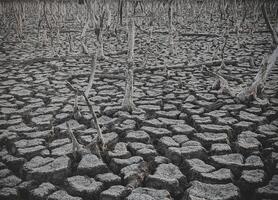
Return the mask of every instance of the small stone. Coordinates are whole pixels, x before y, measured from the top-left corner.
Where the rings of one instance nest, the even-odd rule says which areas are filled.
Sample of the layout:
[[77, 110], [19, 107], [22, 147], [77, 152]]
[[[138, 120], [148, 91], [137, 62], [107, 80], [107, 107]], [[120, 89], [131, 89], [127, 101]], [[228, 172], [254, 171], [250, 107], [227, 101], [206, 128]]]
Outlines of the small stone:
[[139, 131], [141, 130], [137, 131], [128, 132], [125, 138], [127, 142], [137, 142], [148, 143], [150, 140], [150, 136], [144, 131]]
[[187, 189], [187, 191], [188, 199], [193, 200], [203, 200], [201, 199], [210, 200], [224, 200], [239, 199], [240, 195], [239, 190], [235, 185], [231, 183], [227, 184], [210, 184], [204, 183], [197, 181], [193, 181], [191, 187]]
[[255, 151], [259, 151], [262, 145], [256, 138], [252, 137], [246, 137], [239, 135], [236, 143], [239, 153], [240, 152], [244, 154], [249, 154]]
[[266, 121], [266, 117], [262, 116], [259, 116], [248, 112], [242, 111], [240, 111], [239, 116], [241, 120], [242, 120], [248, 121], [256, 123], [261, 124]]
[[252, 130], [252, 129], [254, 125], [254, 124], [253, 122], [241, 121], [233, 125], [234, 129], [236, 129], [237, 132], [248, 131], [248, 130]]
[[209, 116], [205, 117], [201, 117], [198, 115], [192, 115], [191, 117], [193, 122], [195, 125], [204, 124], [211, 124], [212, 122], [211, 118]]
[[183, 143], [187, 142], [188, 140], [189, 142], [189, 138], [185, 135], [175, 135], [172, 137], [174, 141], [180, 145]]
[[81, 175], [85, 175], [94, 176], [108, 172], [108, 168], [104, 162], [95, 155], [93, 154], [87, 154], [85, 155], [84, 155], [78, 165], [77, 169], [77, 173]]
[[205, 147], [209, 147], [212, 145], [210, 144], [217, 143], [227, 143], [229, 141], [228, 136], [226, 133], [213, 133], [205, 132], [203, 133], [196, 133], [194, 134], [194, 138], [196, 138], [196, 140], [200, 141]]
[[230, 169], [225, 168], [221, 168], [221, 169], [211, 172], [201, 173], [200, 176], [201, 181], [203, 181], [207, 183], [219, 183], [223, 184], [225, 183], [229, 183], [233, 181], [233, 175]]
[[264, 166], [264, 165], [260, 157], [256, 155], [252, 155], [248, 157], [247, 157], [245, 161], [245, 168], [250, 169], [254, 169], [263, 168]]
[[134, 189], [130, 195], [125, 199], [130, 200], [170, 200], [172, 199], [169, 192], [166, 190], [159, 190], [151, 188], [141, 187], [137, 187], [139, 188]]
[[228, 114], [228, 112], [224, 110], [215, 110], [208, 113], [203, 114], [206, 116], [209, 116], [215, 119], [218, 118], [223, 118], [227, 116]]
[[158, 117], [169, 118], [173, 119], [177, 119], [180, 113], [181, 112], [176, 110], [173, 110], [169, 111], [157, 111], [156, 114]]
[[157, 153], [156, 150], [147, 148], [143, 148], [138, 150], [137, 149], [136, 154], [137, 156], [141, 156], [144, 160], [149, 161], [153, 160], [156, 155], [157, 157]]
[[96, 197], [101, 191], [103, 187], [103, 184], [100, 182], [95, 181], [93, 178], [91, 178], [83, 176], [74, 176], [66, 179], [66, 183], [68, 187], [68, 192], [73, 195], [78, 196], [80, 196], [84, 198], [89, 198]]
[[143, 161], [143, 158], [139, 156], [135, 156], [131, 157], [127, 159], [123, 159], [113, 158], [110, 163], [110, 165], [111, 169], [115, 172], [118, 172], [123, 168], [129, 165], [139, 163]]
[[156, 119], [151, 119], [143, 121], [142, 125], [145, 126], [150, 127], [148, 126], [154, 127], [161, 128], [165, 126], [165, 124], [163, 124], [160, 120]]
[[26, 180], [30, 180], [34, 179], [44, 181], [49, 181], [58, 182], [64, 180], [65, 176], [66, 178], [70, 171], [70, 158], [63, 156], [56, 158], [57, 159], [47, 157], [45, 158], [38, 156], [37, 156], [33, 158], [28, 162], [26, 162], [23, 166], [23, 170], [26, 175]]
[[171, 127], [170, 127], [173, 133], [174, 134], [189, 135], [190, 135], [195, 132], [197, 131], [192, 127], [186, 124], [179, 124], [177, 125], [171, 125]]
[[13, 172], [8, 169], [3, 169], [1, 170], [0, 171], [0, 178], [4, 178], [11, 174], [13, 174], [11, 173]]
[[109, 151], [108, 154], [109, 157], [112, 158], [123, 158], [121, 159], [129, 158], [131, 155], [129, 151], [127, 149], [127, 144], [122, 142], [118, 142], [114, 147], [114, 150], [113, 151]]
[[106, 173], [104, 174], [98, 174], [95, 178], [95, 180], [99, 181], [103, 183], [105, 187], [109, 187], [113, 185], [117, 185], [121, 183], [121, 177], [118, 176], [118, 175], [111, 173]]
[[182, 147], [169, 147], [166, 151], [166, 157], [170, 159], [173, 162], [178, 165], [181, 164], [182, 160], [196, 158], [207, 158], [206, 151], [198, 142], [194, 143], [189, 143], [190, 141], [187, 142], [183, 143]]
[[172, 137], [163, 137], [159, 139], [157, 144], [158, 150], [159, 151], [163, 153], [161, 154], [165, 154], [166, 150], [170, 147], [179, 147], [179, 144], [172, 139]]
[[223, 126], [224, 125], [208, 124], [200, 124], [200, 126], [199, 124], [200, 128], [203, 132], [207, 132], [222, 133], [226, 133], [230, 134], [232, 132], [232, 128], [231, 127], [227, 125]]
[[3, 187], [5, 188], [1, 188], [0, 191], [0, 199], [7, 200], [13, 200], [17, 199], [18, 195], [17, 194], [17, 189], [15, 188]]
[[9, 168], [14, 171], [19, 171], [22, 166], [26, 161], [27, 160], [21, 157], [16, 157], [12, 155], [8, 154], [4, 156], [3, 155], [2, 159]]
[[121, 185], [116, 185], [112, 186], [108, 189], [104, 191], [100, 194], [100, 200], [121, 200], [125, 198], [129, 193], [129, 190], [125, 187]]
[[232, 125], [238, 122], [238, 120], [232, 117], [220, 117], [216, 119], [216, 123], [222, 125]]
[[182, 174], [177, 166], [170, 163], [171, 164], [160, 164], [157, 168], [154, 174], [147, 177], [146, 184], [147, 186], [152, 187], [158, 189], [165, 189], [176, 195], [179, 193], [180, 189], [184, 188], [187, 184], [187, 182], [186, 177]]
[[12, 175], [5, 178], [1, 179], [0, 180], [0, 187], [14, 187], [21, 183], [22, 181], [21, 179], [14, 175]]
[[53, 115], [49, 114], [45, 115], [40, 115], [32, 118], [31, 121], [35, 125], [37, 126], [50, 127], [52, 119], [53, 119]]
[[144, 126], [140, 129], [148, 133], [153, 138], [160, 138], [164, 136], [171, 136], [171, 132], [169, 130], [162, 128], [158, 128], [152, 127]]
[[266, 125], [262, 125], [258, 127], [258, 131], [259, 133], [268, 137], [275, 137], [277, 136], [278, 128], [277, 126], [270, 124], [264, 124]]
[[120, 106], [112, 106], [114, 107], [110, 106], [107, 106], [103, 111], [104, 114], [108, 116], [111, 116], [117, 112], [123, 108]]
[[144, 110], [147, 112], [152, 112], [159, 111], [160, 110], [160, 106], [152, 105], [141, 105], [137, 107]]
[[211, 154], [214, 155], [219, 155], [228, 154], [232, 152], [231, 148], [228, 144], [224, 143], [214, 143], [216, 144], [212, 144], [210, 150]]
[[59, 190], [55, 192], [49, 196], [48, 196], [47, 200], [82, 200], [82, 198], [80, 197], [74, 197], [68, 194], [66, 191], [62, 190]]
[[239, 180], [239, 183], [242, 189], [245, 190], [252, 190], [257, 187], [262, 185], [264, 182], [266, 177], [265, 176], [265, 172], [263, 170], [257, 169], [255, 170], [243, 170], [242, 174]]
[[185, 164], [188, 169], [192, 175], [201, 173], [210, 172], [214, 171], [215, 169], [216, 168], [212, 166], [207, 164], [203, 161], [199, 159], [195, 158], [196, 159], [189, 159], [185, 160]]
[[211, 160], [218, 166], [228, 168], [232, 170], [233, 170], [237, 171], [243, 167], [243, 156], [240, 154], [235, 153], [231, 154], [219, 155], [211, 156]]
[[73, 146], [70, 142], [70, 144], [66, 144], [58, 147], [51, 150], [51, 155], [55, 157], [59, 157], [65, 155], [69, 155], [73, 153]]
[[165, 118], [159, 117], [158, 120], [162, 122], [165, 128], [166, 127], [173, 125], [180, 124], [184, 124], [185, 122], [184, 120], [180, 120], [176, 119]]
[[259, 198], [276, 199], [278, 198], [278, 184], [277, 186], [278, 180], [278, 175], [274, 175], [268, 184], [269, 185], [267, 185], [263, 187], [258, 188], [256, 191], [256, 196]]
[[200, 158], [200, 159], [205, 158], [206, 158], [206, 150], [202, 147], [200, 143], [196, 142], [192, 143], [189, 141], [184, 143], [183, 142], [181, 149], [180, 147], [181, 154], [183, 159]]
[[44, 199], [49, 195], [57, 190], [55, 186], [52, 184], [48, 182], [44, 183], [42, 183], [39, 187], [35, 189], [30, 192], [30, 197], [31, 195], [32, 199], [37, 200], [42, 200]]
[[148, 149], [154, 149], [153, 145], [149, 144], [134, 142], [133, 143], [129, 143], [127, 146], [128, 150], [133, 154], [136, 154], [137, 151], [141, 149], [147, 148]]
[[246, 106], [242, 104], [231, 104], [229, 105], [225, 105], [221, 108], [222, 110], [233, 111], [231, 112], [235, 111], [239, 111], [245, 108]]

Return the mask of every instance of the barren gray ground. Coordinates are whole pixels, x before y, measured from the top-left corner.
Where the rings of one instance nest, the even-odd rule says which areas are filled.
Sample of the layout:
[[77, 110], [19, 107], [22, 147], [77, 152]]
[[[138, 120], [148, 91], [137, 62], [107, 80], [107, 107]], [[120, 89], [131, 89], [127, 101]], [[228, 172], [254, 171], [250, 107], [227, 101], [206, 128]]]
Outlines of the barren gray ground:
[[[89, 97], [93, 104], [106, 140], [110, 145], [103, 161], [93, 154], [88, 154], [79, 159], [72, 156], [72, 144], [67, 135], [65, 122], [69, 122], [80, 144], [88, 144], [92, 139], [91, 135], [97, 132], [90, 121], [92, 117], [84, 101], [80, 100], [80, 108], [87, 120], [74, 121], [73, 112], [74, 94], [65, 86], [66, 81], [70, 81], [74, 86], [83, 88], [87, 86], [90, 70], [90, 58], [78, 58], [68, 55], [64, 60], [43, 61], [24, 63], [29, 59], [39, 57], [50, 57], [50, 47], [35, 47], [32, 40], [27, 41], [22, 48], [21, 43], [6, 43], [0, 53], [0, 103], [1, 107], [0, 126], [0, 140], [1, 144], [0, 159], [0, 199], [72, 200], [91, 199], [111, 200], [109, 199], [147, 200], [186, 199], [191, 200], [278, 199], [278, 121], [277, 117], [278, 105], [278, 66], [274, 68], [267, 82], [265, 97], [269, 99], [269, 104], [260, 103], [256, 101], [246, 104], [237, 103], [232, 97], [221, 94], [210, 88], [215, 79], [202, 73], [200, 63], [211, 61], [213, 52], [207, 48], [216, 38], [208, 36], [183, 36], [179, 34], [175, 36], [177, 55], [169, 56], [167, 48], [167, 35], [154, 32], [164, 29], [160, 27], [155, 27], [152, 41], [147, 40], [148, 35], [138, 29], [136, 34], [135, 53], [136, 67], [140, 67], [147, 48], [151, 46], [146, 69], [134, 73], [134, 102], [138, 108], [144, 109], [144, 113], [127, 113], [119, 110], [124, 95], [125, 79], [108, 78], [96, 76]], [[262, 19], [253, 35], [246, 32], [241, 34], [246, 46], [237, 49], [235, 34], [230, 34], [225, 55], [225, 59], [237, 61], [234, 65], [228, 65], [220, 72], [240, 79], [250, 85], [259, 68], [252, 68], [247, 60], [252, 53], [258, 66], [264, 53], [269, 52], [271, 45], [271, 36]], [[125, 67], [126, 54], [120, 55], [112, 54], [126, 49], [126, 35], [123, 30], [118, 38], [105, 36], [104, 52], [111, 53], [106, 60], [98, 61], [97, 74], [125, 75], [119, 72]], [[129, 180], [138, 169], [143, 160], [150, 164], [148, 173], [140, 186], [132, 191], [125, 187]], [[63, 55], [68, 49], [65, 36], [61, 33], [62, 40], [60, 48]], [[151, 69], [165, 64], [169, 66], [168, 71]], [[230, 85], [237, 86], [237, 81], [229, 81]], [[180, 27], [176, 26], [180, 33], [186, 31]], [[28, 38], [35, 37], [30, 30]], [[87, 74], [87, 76], [78, 76], [78, 74]], [[184, 67], [170, 68], [177, 65]], [[218, 66], [207, 66], [212, 69]]]

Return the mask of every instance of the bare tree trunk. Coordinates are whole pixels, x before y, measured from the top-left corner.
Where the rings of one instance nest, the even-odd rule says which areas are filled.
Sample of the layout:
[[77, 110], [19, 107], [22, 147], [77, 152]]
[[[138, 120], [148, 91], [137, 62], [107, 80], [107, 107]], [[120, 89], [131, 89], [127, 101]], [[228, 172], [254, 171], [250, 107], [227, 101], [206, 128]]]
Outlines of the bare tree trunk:
[[135, 30], [134, 19], [132, 18], [130, 18], [128, 22], [128, 58], [127, 62], [128, 62], [126, 70], [126, 86], [124, 99], [122, 105], [123, 110], [126, 110], [130, 112], [135, 109], [135, 106], [133, 102], [133, 72], [134, 52], [135, 34]]
[[122, 104], [123, 110], [125, 110], [131, 112], [133, 109], [134, 111], [135, 106], [133, 102], [133, 70], [133, 66], [129, 64], [132, 64], [130, 63], [129, 63], [126, 70], [126, 86], [124, 99]]
[[170, 49], [169, 53], [172, 54], [174, 54], [174, 46], [173, 31], [174, 33], [173, 26], [173, 0], [170, 0], [169, 3], [168, 13], [169, 25], [168, 24], [169, 32], [169, 45]]
[[134, 52], [135, 36], [135, 27], [134, 20], [135, 19], [131, 18], [130, 19], [128, 22], [128, 62], [133, 62], [134, 58]]
[[107, 28], [109, 31], [111, 24], [111, 19], [112, 21], [111, 14], [110, 6], [109, 2], [106, 2], [105, 7], [107, 15]]
[[278, 45], [278, 38], [277, 33], [273, 27], [272, 26], [269, 19], [267, 14], [266, 11], [265, 5], [262, 5], [262, 12], [267, 26], [270, 31], [272, 36], [273, 42], [274, 45]]
[[96, 66], [96, 56], [97, 55], [93, 54], [91, 64], [91, 72], [89, 82], [87, 88], [85, 92], [85, 96], [87, 96], [87, 98], [92, 87], [93, 82], [95, 74]]

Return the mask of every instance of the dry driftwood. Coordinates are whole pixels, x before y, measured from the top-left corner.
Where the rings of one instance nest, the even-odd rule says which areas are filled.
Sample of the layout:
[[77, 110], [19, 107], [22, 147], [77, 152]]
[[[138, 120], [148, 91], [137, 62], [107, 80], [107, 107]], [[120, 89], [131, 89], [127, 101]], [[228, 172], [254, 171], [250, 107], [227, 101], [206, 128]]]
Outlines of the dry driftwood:
[[[185, 63], [181, 63], [174, 65], [169, 66], [167, 67], [169, 70], [174, 69], [191, 68], [195, 68], [203, 66], [211, 67], [212, 66], [219, 66], [223, 61], [225, 64], [226, 65], [237, 65], [238, 63], [237, 61], [233, 60], [223, 60], [225, 61], [219, 60], [215, 60], [213, 61], [212, 61], [196, 64], [189, 65]], [[138, 68], [134, 69], [134, 72], [141, 72], [147, 70], [153, 71], [158, 70], [163, 70], [165, 69], [165, 65], [158, 65], [160, 66], [156, 66], [142, 69], [143, 68]]]
[[36, 63], [50, 62], [53, 61], [66, 61], [68, 59], [74, 59], [89, 58], [92, 56], [90, 55], [71, 55], [69, 56], [52, 57], [38, 57], [26, 60], [18, 63], [18, 65], [22, 65], [24, 67], [28, 65], [32, 65]]
[[[168, 71], [169, 70], [174, 69], [191, 68], [195, 68], [203, 66], [211, 67], [214, 66], [220, 66], [223, 61], [221, 60], [215, 60], [213, 61], [212, 61], [196, 64], [189, 65], [185, 63], [181, 63], [169, 66], [167, 66]], [[111, 72], [111, 73], [107, 74], [109, 73], [103, 74], [105, 73], [97, 73], [96, 72], [95, 77], [103, 79], [105, 78], [110, 79], [126, 80], [126, 76], [124, 75], [115, 75], [115, 74]], [[158, 65], [160, 66], [149, 67], [135, 68], [133, 69], [133, 73], [143, 72], [147, 70], [152, 71], [161, 70], [165, 70], [165, 65]], [[72, 74], [68, 79], [68, 81], [70, 81], [76, 78], [84, 78], [89, 76], [89, 74], [87, 73], [84, 73], [80, 74]], [[238, 65], [238, 61], [232, 60], [228, 60], [224, 61], [225, 64], [226, 65], [233, 65], [237, 66]], [[229, 77], [224, 75], [222, 76], [228, 80], [236, 81], [241, 84], [241, 80], [234, 77]], [[125, 71], [123, 70], [118, 70], [118, 71], [114, 73], [125, 73]]]
[[[126, 80], [126, 77], [123, 75], [108, 74], [104, 74], [96, 73], [94, 77], [102, 79], [106, 78], [109, 79], [125, 80]], [[68, 79], [68, 81], [70, 81], [76, 78], [85, 78], [89, 76], [89, 74], [87, 73], [81, 73], [79, 74], [71, 74], [71, 75]]]

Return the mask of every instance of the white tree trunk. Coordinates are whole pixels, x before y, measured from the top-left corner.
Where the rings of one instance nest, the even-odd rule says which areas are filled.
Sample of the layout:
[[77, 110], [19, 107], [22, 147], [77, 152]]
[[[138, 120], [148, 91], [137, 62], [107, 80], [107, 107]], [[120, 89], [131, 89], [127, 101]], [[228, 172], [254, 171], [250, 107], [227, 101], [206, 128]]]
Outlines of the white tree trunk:
[[103, 34], [101, 28], [100, 30], [98, 40], [99, 45], [98, 50], [98, 57], [102, 59], [105, 59], [104, 51], [103, 44], [104, 46], [103, 41]]
[[111, 14], [110, 5], [108, 1], [105, 6], [107, 15], [107, 29], [109, 29], [110, 28], [112, 19]]
[[94, 54], [92, 58], [91, 65], [91, 72], [88, 85], [85, 92], [85, 96], [89, 97], [88, 96], [90, 91], [91, 90], [94, 78], [96, 69], [96, 55]]
[[134, 53], [135, 35], [135, 30], [134, 19], [132, 18], [130, 18], [128, 22], [128, 62], [126, 70], [126, 86], [124, 99], [122, 105], [123, 110], [126, 110], [130, 112], [134, 109], [135, 109], [135, 106], [133, 102], [133, 69]]
[[170, 54], [174, 54], [174, 43], [173, 34], [174, 30], [173, 25], [173, 1], [171, 0], [169, 1], [168, 16], [169, 22], [168, 26], [169, 30], [169, 49], [170, 47], [169, 52]]
[[134, 19], [132, 18], [130, 18], [128, 22], [128, 62], [133, 62], [134, 56], [134, 52], [135, 36], [135, 28]]
[[[135, 106], [133, 102], [133, 66], [127, 66], [126, 73], [126, 83], [125, 94], [124, 99], [122, 105], [123, 109], [126, 110], [130, 112], [131, 111], [135, 108]], [[128, 65], [131, 64], [130, 62]]]

